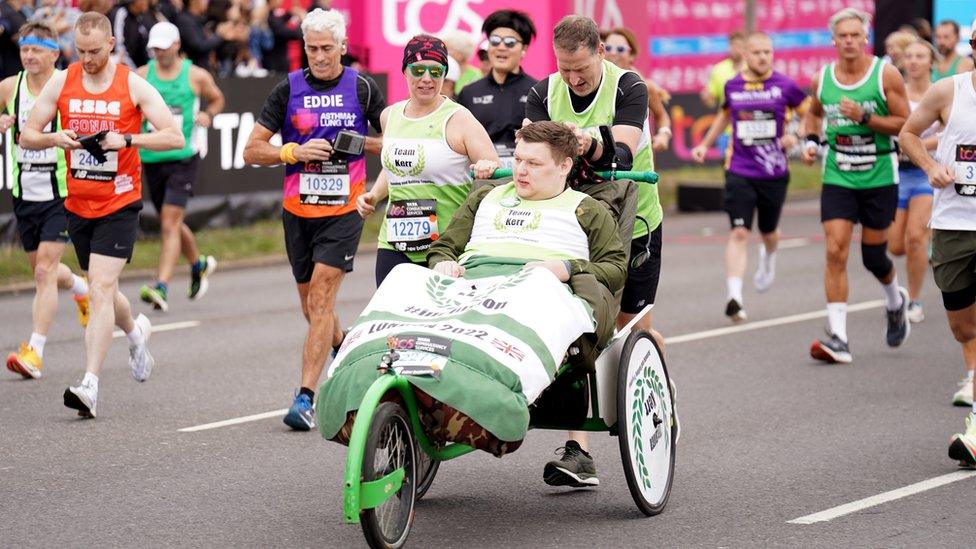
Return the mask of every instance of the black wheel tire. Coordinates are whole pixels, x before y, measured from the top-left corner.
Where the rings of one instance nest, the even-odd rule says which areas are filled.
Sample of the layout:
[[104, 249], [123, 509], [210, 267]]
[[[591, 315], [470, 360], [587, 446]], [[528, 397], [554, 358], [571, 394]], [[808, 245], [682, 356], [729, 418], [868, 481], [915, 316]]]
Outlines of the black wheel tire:
[[[618, 440], [623, 468], [631, 495], [640, 511], [648, 516], [657, 515], [664, 510], [670, 495], [674, 474], [677, 428], [677, 419], [674, 413], [674, 400], [666, 367], [659, 347], [651, 335], [639, 329], [628, 336], [621, 354], [617, 384]], [[643, 424], [649, 407], [651, 412], [650, 430]], [[634, 434], [635, 419], [642, 424]], [[653, 472], [658, 474], [658, 482], [652, 482]], [[650, 431], [645, 437], [645, 429]], [[662, 442], [667, 446], [660, 448]]]
[[[394, 402], [383, 402], [376, 408], [369, 430], [363, 456], [362, 477], [364, 482], [375, 480], [387, 474], [392, 468], [405, 467], [405, 476], [400, 491], [377, 508], [363, 510], [360, 517], [361, 526], [368, 545], [372, 548], [395, 549], [404, 546], [413, 522], [416, 499], [416, 444], [410, 426], [410, 421], [400, 405]], [[391, 457], [388, 450], [391, 445], [397, 449]]]
[[430, 458], [418, 445], [417, 450], [418, 457], [417, 462], [418, 476], [419, 480], [416, 491], [416, 500], [420, 500], [427, 492], [431, 486], [438, 470], [441, 461]]

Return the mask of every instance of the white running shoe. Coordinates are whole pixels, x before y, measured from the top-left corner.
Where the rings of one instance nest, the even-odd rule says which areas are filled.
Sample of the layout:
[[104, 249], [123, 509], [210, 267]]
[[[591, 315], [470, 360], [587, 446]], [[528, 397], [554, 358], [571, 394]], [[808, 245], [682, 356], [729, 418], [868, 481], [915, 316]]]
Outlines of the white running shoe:
[[764, 245], [759, 245], [759, 252], [760, 258], [754, 278], [754, 285], [757, 291], [762, 293], [768, 290], [772, 285], [775, 279], [775, 263], [771, 261], [768, 269], [766, 269], [766, 250]]
[[915, 323], [921, 323], [925, 318], [921, 301], [910, 301], [907, 312], [907, 316], [910, 322]]
[[136, 326], [143, 335], [143, 340], [141, 344], [137, 345], [130, 344], [129, 349], [129, 364], [133, 377], [140, 382], [145, 381], [150, 377], [152, 369], [154, 365], [154, 360], [149, 351], [148, 346], [152, 330], [150, 320], [144, 314], [140, 314], [135, 321]]
[[960, 389], [953, 395], [953, 400], [952, 402], [954, 406], [973, 406], [973, 386], [974, 382], [972, 377], [968, 377], [959, 382]]
[[83, 383], [78, 386], [66, 388], [63, 397], [65, 406], [78, 411], [78, 415], [85, 418], [96, 418], [97, 390], [93, 385], [87, 385]]

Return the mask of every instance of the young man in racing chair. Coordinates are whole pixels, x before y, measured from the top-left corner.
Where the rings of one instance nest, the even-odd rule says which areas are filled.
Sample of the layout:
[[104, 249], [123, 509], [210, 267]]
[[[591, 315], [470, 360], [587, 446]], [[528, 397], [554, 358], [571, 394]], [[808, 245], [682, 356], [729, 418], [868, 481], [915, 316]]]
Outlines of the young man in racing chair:
[[[586, 194], [568, 188], [567, 179], [573, 166], [578, 146], [574, 131], [562, 123], [542, 121], [526, 125], [517, 132], [513, 181], [496, 187], [486, 186], [474, 190], [455, 214], [449, 226], [428, 252], [429, 267], [441, 274], [458, 278], [465, 274], [465, 266], [478, 256], [526, 261], [525, 267], [547, 269], [592, 307], [597, 326], [595, 339], [588, 342], [595, 349], [602, 348], [612, 337], [619, 306], [618, 296], [627, 276], [627, 256], [619, 235], [617, 223], [605, 205]], [[585, 436], [566, 442], [562, 459], [548, 463], [544, 475], [547, 483], [554, 485], [594, 486], [599, 484], [593, 459], [588, 453]]]

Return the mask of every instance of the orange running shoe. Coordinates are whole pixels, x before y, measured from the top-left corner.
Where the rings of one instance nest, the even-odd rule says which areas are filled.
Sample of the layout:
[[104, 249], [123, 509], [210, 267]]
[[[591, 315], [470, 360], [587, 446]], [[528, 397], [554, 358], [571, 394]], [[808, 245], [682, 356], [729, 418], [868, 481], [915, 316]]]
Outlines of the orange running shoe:
[[87, 294], [85, 295], [76, 295], [72, 297], [76, 303], [78, 310], [78, 320], [80, 325], [84, 328], [86, 328], [89, 320], [89, 298]]
[[26, 342], [22, 342], [17, 353], [10, 353], [7, 358], [6, 366], [11, 371], [19, 374], [28, 379], [39, 379], [42, 375], [42, 360], [37, 354], [33, 348], [29, 346]]

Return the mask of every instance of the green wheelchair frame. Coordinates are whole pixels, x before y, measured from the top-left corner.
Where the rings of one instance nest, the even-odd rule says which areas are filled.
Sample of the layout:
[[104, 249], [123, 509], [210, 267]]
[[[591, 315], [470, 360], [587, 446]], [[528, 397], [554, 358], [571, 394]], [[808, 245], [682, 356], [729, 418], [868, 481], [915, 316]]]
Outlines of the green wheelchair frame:
[[[403, 547], [412, 524], [415, 504], [430, 487], [440, 462], [456, 458], [475, 450], [470, 446], [456, 442], [440, 447], [429, 440], [422, 426], [416, 397], [406, 375], [396, 372], [395, 352], [385, 354], [378, 368], [378, 377], [368, 389], [358, 409], [349, 440], [343, 487], [343, 518], [345, 523], [360, 523], [369, 547]], [[650, 517], [663, 511], [670, 494], [679, 427], [674, 402], [674, 386], [669, 377], [659, 345], [648, 332], [632, 328], [651, 310], [649, 305], [626, 326], [616, 334], [585, 375], [588, 394], [587, 412], [583, 421], [547, 421], [543, 423], [530, 422], [530, 429], [577, 430], [608, 433], [618, 437], [624, 471], [632, 497], [642, 513]], [[616, 172], [598, 174], [608, 180], [623, 179], [657, 183], [657, 174], [650, 172]], [[572, 367], [564, 361], [553, 379], [558, 379]], [[511, 170], [496, 170], [495, 178], [510, 177]], [[399, 403], [386, 398], [391, 391], [400, 396]], [[393, 532], [388, 531], [385, 521], [394, 518]], [[377, 450], [390, 454], [377, 463]], [[390, 503], [396, 503], [396, 512], [382, 510]]]

